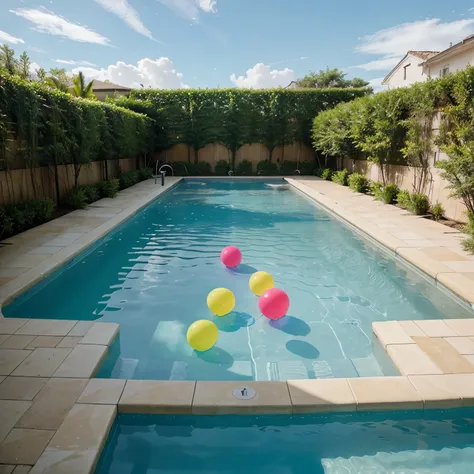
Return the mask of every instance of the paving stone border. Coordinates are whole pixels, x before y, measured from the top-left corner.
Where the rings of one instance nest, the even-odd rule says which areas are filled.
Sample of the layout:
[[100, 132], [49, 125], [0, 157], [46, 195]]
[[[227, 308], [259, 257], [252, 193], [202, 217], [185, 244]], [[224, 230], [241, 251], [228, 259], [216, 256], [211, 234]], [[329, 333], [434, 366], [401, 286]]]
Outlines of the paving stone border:
[[[71, 472], [78, 474], [92, 474], [117, 413], [194, 414], [247, 414], [337, 412], [381, 410], [449, 408], [474, 405], [474, 319], [451, 319], [439, 321], [393, 321], [372, 323], [375, 336], [400, 371], [401, 376], [259, 382], [151, 381], [100, 379], [93, 378], [110, 345], [119, 333], [119, 324], [82, 321], [7, 319], [0, 315], [0, 473], [60, 474]], [[449, 290], [471, 307], [474, 302], [474, 258], [461, 250], [459, 233], [391, 206], [387, 206], [332, 183], [312, 178], [287, 178], [288, 182], [353, 227], [424, 272], [444, 290]], [[123, 191], [116, 200], [102, 200], [88, 210], [75, 212], [8, 240], [13, 245], [0, 248], [0, 305], [8, 301], [107, 233], [159, 195], [179, 182], [181, 178], [174, 178], [162, 189], [150, 180]], [[233, 392], [251, 388], [255, 392], [252, 398], [238, 399]]]

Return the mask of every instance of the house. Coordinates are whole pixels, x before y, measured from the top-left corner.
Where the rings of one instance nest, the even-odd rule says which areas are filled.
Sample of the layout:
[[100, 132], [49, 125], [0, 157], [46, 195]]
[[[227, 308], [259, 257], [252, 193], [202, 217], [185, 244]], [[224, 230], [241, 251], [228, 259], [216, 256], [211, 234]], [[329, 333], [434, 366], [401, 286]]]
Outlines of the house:
[[97, 80], [93, 80], [93, 92], [96, 97], [101, 101], [105, 101], [107, 96], [122, 95], [128, 97], [132, 89], [126, 87], [115, 84], [110, 82], [106, 82]]
[[416, 82], [422, 82], [430, 78], [434, 79], [463, 69], [470, 65], [474, 65], [474, 34], [465, 38], [460, 42], [440, 52], [432, 51], [409, 51], [405, 56], [384, 79], [382, 84], [391, 89], [408, 86]]
[[392, 89], [409, 86], [414, 83], [426, 81], [429, 76], [427, 75], [425, 70], [422, 65], [431, 58], [439, 54], [437, 51], [418, 51], [410, 50], [384, 79], [381, 84], [389, 87], [387, 89]]
[[425, 74], [432, 78], [442, 77], [448, 74], [464, 69], [469, 65], [474, 65], [474, 34], [467, 37], [460, 42], [439, 53], [438, 54], [427, 59], [422, 65]]

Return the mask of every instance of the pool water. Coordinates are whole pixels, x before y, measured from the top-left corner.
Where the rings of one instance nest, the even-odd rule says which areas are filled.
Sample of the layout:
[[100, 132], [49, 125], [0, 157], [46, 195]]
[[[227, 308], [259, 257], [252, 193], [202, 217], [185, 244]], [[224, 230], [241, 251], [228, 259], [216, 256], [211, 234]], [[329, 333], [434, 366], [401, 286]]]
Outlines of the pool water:
[[119, 415], [97, 467], [96, 474], [194, 473], [261, 474], [312, 474], [389, 473], [472, 474], [474, 463], [474, 410], [463, 409], [445, 411], [364, 413], [292, 416], [223, 416]]
[[[294, 189], [277, 190], [258, 180], [190, 180], [180, 183], [85, 252], [18, 298], [3, 310], [6, 316], [89, 320], [121, 323], [121, 331], [99, 373], [98, 377], [177, 380], [278, 380], [312, 378], [372, 376], [391, 373], [393, 368], [374, 354], [371, 323], [375, 321], [470, 317], [472, 313], [399, 262], [390, 258]], [[280, 321], [271, 322], [259, 314], [257, 299], [248, 288], [249, 277], [257, 270], [266, 270], [274, 276], [277, 285], [288, 293], [291, 301], [289, 314]], [[197, 353], [187, 345], [185, 334], [192, 321], [211, 318], [220, 329], [218, 344], [208, 352]], [[235, 312], [221, 318], [211, 316], [206, 304], [206, 295], [215, 287], [227, 287], [236, 294]], [[235, 270], [226, 269], [218, 259], [222, 247], [236, 244], [243, 252], [243, 263]]]

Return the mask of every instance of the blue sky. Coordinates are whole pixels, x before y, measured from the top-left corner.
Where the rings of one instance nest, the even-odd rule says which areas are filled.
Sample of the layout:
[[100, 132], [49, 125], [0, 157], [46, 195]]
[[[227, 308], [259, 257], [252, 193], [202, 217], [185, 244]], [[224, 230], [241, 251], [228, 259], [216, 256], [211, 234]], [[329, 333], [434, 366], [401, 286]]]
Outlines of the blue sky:
[[196, 87], [266, 87], [286, 85], [293, 79], [326, 66], [344, 68], [350, 77], [362, 76], [376, 85], [408, 49], [442, 50], [474, 32], [474, 0], [450, 2], [435, 0], [400, 0], [396, 3], [379, 0], [352, 1], [283, 0], [0, 0], [0, 43], [7, 42], [18, 52], [26, 50], [35, 64], [47, 68], [64, 66], [68, 71], [83, 70], [88, 77], [110, 80], [124, 85], [171, 88], [187, 86]]

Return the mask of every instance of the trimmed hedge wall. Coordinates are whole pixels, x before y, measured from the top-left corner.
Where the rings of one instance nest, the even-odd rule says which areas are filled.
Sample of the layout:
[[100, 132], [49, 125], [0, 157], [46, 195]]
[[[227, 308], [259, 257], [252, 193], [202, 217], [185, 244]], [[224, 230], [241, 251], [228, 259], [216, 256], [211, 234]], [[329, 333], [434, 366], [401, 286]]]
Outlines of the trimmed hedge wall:
[[153, 149], [148, 139], [153, 121], [146, 116], [116, 105], [83, 99], [76, 99], [69, 95], [46, 87], [36, 82], [27, 82], [15, 77], [0, 74], [0, 169], [19, 168], [30, 168], [40, 166], [56, 166], [60, 164], [74, 164], [77, 184], [77, 178], [81, 166], [97, 160], [115, 159], [142, 155]]
[[176, 144], [183, 143], [189, 146], [188, 162], [197, 163], [199, 150], [209, 144], [220, 143], [226, 146], [232, 153], [231, 166], [235, 170], [235, 156], [238, 149], [246, 143], [262, 143], [270, 150], [270, 159], [276, 146], [299, 142], [311, 145], [311, 127], [313, 118], [322, 111], [333, 107], [342, 102], [346, 102], [366, 95], [370, 92], [366, 89], [323, 89], [301, 90], [278, 89], [264, 90], [227, 89], [207, 90], [189, 90], [133, 90], [130, 99], [117, 99], [115, 103], [146, 114], [153, 118], [155, 128], [153, 133], [157, 150], [168, 148]]

